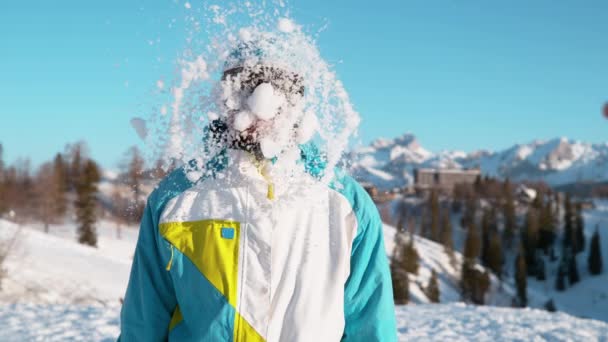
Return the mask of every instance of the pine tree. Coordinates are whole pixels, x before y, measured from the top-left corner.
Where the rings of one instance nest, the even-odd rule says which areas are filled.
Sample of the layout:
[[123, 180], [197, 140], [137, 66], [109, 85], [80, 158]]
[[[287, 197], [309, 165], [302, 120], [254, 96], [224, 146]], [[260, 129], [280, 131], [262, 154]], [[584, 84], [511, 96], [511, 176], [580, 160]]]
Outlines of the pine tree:
[[462, 227], [467, 228], [474, 224], [477, 208], [476, 202], [476, 198], [474, 194], [468, 194], [465, 199], [464, 211], [462, 216], [461, 223]]
[[441, 233], [441, 242], [443, 245], [446, 252], [451, 260], [454, 256], [453, 236], [452, 227], [450, 217], [450, 213], [447, 209], [443, 211], [441, 219], [442, 226]]
[[96, 230], [94, 225], [96, 221], [97, 191], [97, 184], [100, 179], [99, 169], [93, 161], [89, 160], [84, 165], [84, 167], [80, 174], [76, 190], [77, 196], [75, 206], [78, 225], [78, 242], [92, 246], [97, 246], [97, 237]]
[[568, 257], [568, 278], [570, 285], [571, 286], [579, 282], [580, 278], [577, 265], [576, 254], [575, 254], [571, 252]]
[[599, 227], [597, 227], [591, 239], [590, 248], [588, 256], [588, 268], [591, 275], [598, 275], [602, 273], [603, 268], [601, 250], [599, 231]]
[[556, 290], [561, 292], [562, 291], [566, 290], [565, 275], [564, 267], [560, 266], [558, 269], [558, 273], [556, 279]]
[[465, 242], [463, 263], [461, 270], [461, 290], [462, 296], [465, 301], [470, 301], [477, 304], [483, 304], [485, 293], [489, 285], [489, 279], [487, 275], [476, 268], [475, 264], [480, 252], [481, 243], [478, 231], [473, 221], [473, 223], [469, 227]]
[[84, 143], [77, 143], [69, 147], [70, 160], [69, 169], [69, 184], [71, 190], [76, 190], [80, 182], [81, 173], [83, 168], [83, 163]]
[[515, 279], [517, 290], [517, 297], [519, 306], [523, 307], [527, 306], [527, 274], [524, 250], [523, 246], [520, 246], [519, 253], [515, 261]]
[[503, 208], [504, 226], [504, 237], [508, 248], [510, 249], [512, 245], [513, 239], [515, 237], [516, 223], [516, 217], [515, 204], [513, 192], [511, 184], [508, 178], [504, 184], [503, 192], [505, 197], [504, 202]]
[[425, 290], [427, 298], [433, 303], [439, 303], [440, 301], [440, 292], [437, 275], [436, 271], [433, 268], [431, 277], [429, 283], [426, 288]]
[[409, 280], [408, 273], [403, 270], [397, 266], [391, 265], [391, 273], [394, 301], [395, 305], [406, 305], [409, 301]]
[[465, 242], [464, 251], [464, 259], [474, 262], [477, 258], [479, 256], [481, 244], [480, 238], [476, 227], [474, 222], [469, 226]]
[[490, 241], [489, 255], [488, 262], [488, 266], [500, 280], [502, 277], [502, 269], [504, 260], [503, 259], [503, 252], [502, 243], [500, 235], [496, 232], [494, 232]]
[[482, 234], [481, 239], [481, 260], [483, 265], [487, 267], [489, 266], [490, 238], [490, 212], [487, 208], [483, 210], [481, 225]]
[[556, 211], [552, 210], [554, 206], [551, 197], [548, 197], [548, 201], [544, 204], [542, 200], [541, 201], [539, 212], [539, 229], [538, 248], [542, 249], [547, 256], [554, 243], [555, 239], [555, 225], [556, 219], [555, 217]]
[[409, 300], [409, 282], [408, 273], [406, 267], [407, 241], [406, 243], [405, 233], [399, 229], [395, 235], [395, 245], [391, 259], [390, 268], [392, 280], [393, 291], [395, 304], [402, 305], [407, 304]]
[[418, 252], [415, 246], [414, 238], [412, 234], [410, 234], [409, 238], [404, 248], [403, 256], [401, 262], [405, 270], [409, 273], [416, 275], [418, 274], [420, 259]]
[[564, 249], [569, 248], [574, 249], [572, 238], [573, 236], [573, 223], [572, 206], [570, 196], [566, 195], [564, 206], [564, 213], [563, 220], [564, 228], [563, 245]]
[[536, 250], [537, 250], [539, 236], [538, 227], [538, 217], [536, 213], [536, 209], [530, 207], [526, 215], [525, 224], [522, 234], [521, 242], [524, 249], [524, 253], [526, 257], [526, 262], [527, 268], [529, 272], [533, 273], [536, 268], [537, 254]]
[[545, 281], [546, 279], [546, 272], [545, 263], [543, 259], [541, 258], [537, 261], [536, 268], [536, 277], [538, 281]]
[[585, 245], [584, 224], [585, 226], [583, 215], [582, 203], [578, 202], [575, 207], [576, 211], [575, 210], [574, 227], [574, 232], [576, 243], [576, 253], [579, 253], [585, 250]]
[[440, 242], [440, 213], [439, 200], [437, 191], [434, 187], [431, 191], [429, 200], [430, 222], [430, 239], [436, 242]]

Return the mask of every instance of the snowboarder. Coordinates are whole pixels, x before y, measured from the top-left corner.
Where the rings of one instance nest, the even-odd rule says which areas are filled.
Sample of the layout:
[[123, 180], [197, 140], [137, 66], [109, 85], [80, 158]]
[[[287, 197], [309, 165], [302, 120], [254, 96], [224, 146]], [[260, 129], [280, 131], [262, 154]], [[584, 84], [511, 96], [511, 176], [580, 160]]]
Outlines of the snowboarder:
[[[338, 170], [329, 186], [318, 179], [325, 172], [323, 159], [312, 144], [300, 144], [296, 162], [286, 167], [281, 158], [288, 158], [278, 145], [269, 144], [263, 137], [268, 125], [294, 106], [305, 90], [301, 78], [296, 74], [272, 65], [258, 64], [231, 67], [224, 71], [223, 82], [238, 81], [239, 90], [247, 97], [238, 108], [211, 123], [206, 137], [222, 148], [217, 157], [205, 165], [208, 172], [195, 180], [187, 171], [200, 166], [193, 162], [167, 176], [149, 197], [142, 221], [128, 286], [121, 315], [121, 341], [374, 341], [395, 341], [396, 335], [393, 296], [379, 213], [371, 199], [358, 183]], [[272, 94], [283, 96], [280, 105], [273, 101]]]

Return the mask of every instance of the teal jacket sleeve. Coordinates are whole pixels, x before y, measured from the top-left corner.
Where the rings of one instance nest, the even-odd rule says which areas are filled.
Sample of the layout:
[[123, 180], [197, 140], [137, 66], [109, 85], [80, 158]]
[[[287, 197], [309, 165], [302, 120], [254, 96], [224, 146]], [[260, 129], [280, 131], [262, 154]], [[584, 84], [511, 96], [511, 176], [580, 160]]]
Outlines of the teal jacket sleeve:
[[392, 285], [387, 256], [385, 251], [383, 235], [383, 225], [377, 208], [365, 190], [352, 179], [346, 179], [343, 183], [343, 194], [350, 200], [358, 222], [357, 233], [352, 246], [351, 265], [350, 274], [345, 286], [345, 329], [342, 341], [377, 341], [388, 342], [397, 340], [394, 303]]
[[153, 202], [149, 199], [142, 219], [128, 286], [121, 311], [121, 335], [117, 340], [122, 342], [141, 341], [167, 341], [169, 325], [172, 314], [177, 304], [170, 275], [166, 270], [164, 261], [169, 258], [162, 255], [167, 247], [157, 228], [158, 224]]

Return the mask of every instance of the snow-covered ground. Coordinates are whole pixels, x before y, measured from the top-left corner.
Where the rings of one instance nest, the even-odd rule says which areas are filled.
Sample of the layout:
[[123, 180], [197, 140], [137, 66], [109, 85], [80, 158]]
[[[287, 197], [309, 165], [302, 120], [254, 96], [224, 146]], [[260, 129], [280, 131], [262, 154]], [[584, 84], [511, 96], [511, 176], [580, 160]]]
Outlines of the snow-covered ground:
[[529, 309], [516, 309], [485, 306], [468, 306], [461, 303], [401, 306], [397, 310], [399, 341], [608, 341], [608, 324], [599, 321], [576, 318], [563, 313], [550, 313], [546, 311]]
[[[26, 225], [21, 228], [18, 246], [7, 262], [8, 275], [0, 292], [0, 341], [64, 341], [68, 340], [105, 341], [115, 340], [119, 332], [120, 299], [123, 295], [128, 281], [131, 259], [137, 238], [137, 228], [122, 228], [120, 240], [116, 235], [116, 224], [104, 221], [99, 224], [99, 249], [91, 248], [76, 243], [74, 224], [52, 226], [50, 234], [45, 234], [39, 225]], [[562, 313], [552, 314], [544, 311], [489, 307], [474, 307], [456, 303], [459, 299], [457, 278], [461, 255], [456, 253], [456, 263], [452, 265], [441, 245], [416, 236], [416, 246], [421, 256], [420, 273], [409, 286], [414, 305], [397, 308], [398, 331], [400, 340], [551, 340], [597, 341], [608, 340], [608, 323], [578, 318]], [[442, 302], [450, 304], [431, 305], [419, 286], [426, 286], [432, 269], [438, 270]], [[497, 280], [493, 278], [491, 304], [506, 306], [513, 289], [506, 283], [499, 290]], [[388, 254], [393, 250], [394, 227], [385, 226], [385, 241]], [[0, 234], [5, 235], [20, 228], [14, 223], [0, 219]], [[573, 300], [593, 284], [588, 284], [570, 292]], [[594, 285], [599, 289], [607, 278], [597, 278], [598, 283]], [[555, 298], [558, 306], [566, 301], [561, 298]], [[597, 307], [601, 313], [607, 310]]]
[[98, 227], [98, 248], [93, 248], [76, 243], [75, 225], [51, 226], [50, 234], [46, 234], [36, 225], [27, 225], [22, 227], [4, 220], [0, 220], [0, 235], [8, 235], [17, 230], [19, 235], [14, 249], [7, 261], [8, 278], [3, 279], [0, 294], [0, 302], [5, 303], [22, 302], [64, 304], [82, 303], [86, 304], [97, 303], [107, 304], [112, 303], [119, 303], [119, 299], [123, 296], [128, 278], [138, 230], [130, 228], [121, 230], [122, 239], [116, 239], [116, 224], [103, 220]]
[[[396, 307], [399, 341], [608, 341], [608, 324], [599, 321], [576, 318], [563, 313], [550, 313], [545, 311], [526, 309], [522, 310], [483, 306], [469, 306], [459, 303], [435, 304], [413, 305]], [[114, 341], [119, 333], [119, 305], [106, 306], [13, 304], [0, 307], [0, 340], [8, 342], [35, 341]]]

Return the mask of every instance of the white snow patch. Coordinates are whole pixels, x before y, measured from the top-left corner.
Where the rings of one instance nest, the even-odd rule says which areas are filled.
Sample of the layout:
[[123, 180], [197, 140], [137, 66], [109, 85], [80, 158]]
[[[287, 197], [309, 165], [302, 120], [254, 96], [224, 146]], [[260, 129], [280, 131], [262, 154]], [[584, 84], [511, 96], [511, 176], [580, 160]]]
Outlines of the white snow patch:
[[252, 112], [260, 119], [265, 120], [271, 120], [277, 113], [278, 109], [283, 102], [282, 98], [279, 93], [274, 90], [273, 86], [269, 83], [263, 83], [256, 87], [252, 94], [247, 98], [247, 104]]
[[280, 18], [278, 21], [278, 26], [277, 24], [278, 29], [282, 32], [289, 33], [293, 32], [295, 28], [295, 25], [292, 20], [291, 20], [287, 18]]
[[563, 313], [551, 313], [540, 310], [504, 308], [481, 306], [470, 306], [459, 303], [454, 304], [401, 306], [396, 309], [399, 341], [558, 341], [606, 341], [608, 337], [608, 324], [598, 321], [576, 318]]
[[252, 124], [254, 120], [254, 116], [248, 111], [245, 110], [241, 111], [235, 115], [234, 124], [234, 128], [239, 131], [244, 131], [248, 129]]
[[311, 111], [307, 111], [298, 126], [298, 143], [303, 144], [309, 141], [313, 136], [317, 130], [318, 126], [317, 116]]
[[279, 155], [281, 151], [281, 146], [278, 145], [273, 139], [269, 137], [264, 137], [260, 142], [260, 146], [263, 154], [265, 158], [270, 159], [271, 159]]

